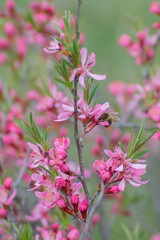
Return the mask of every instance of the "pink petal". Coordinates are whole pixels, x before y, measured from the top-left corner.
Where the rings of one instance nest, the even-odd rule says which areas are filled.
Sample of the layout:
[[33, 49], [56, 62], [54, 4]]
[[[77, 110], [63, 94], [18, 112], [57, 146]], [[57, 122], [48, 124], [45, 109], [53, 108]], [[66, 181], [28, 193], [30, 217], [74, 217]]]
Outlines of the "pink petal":
[[87, 73], [90, 77], [95, 79], [96, 80], [105, 80], [106, 79], [106, 75], [104, 75], [92, 74], [91, 72], [87, 71]]
[[120, 166], [115, 169], [117, 171], [123, 171], [123, 164], [120, 165]]
[[84, 66], [86, 61], [87, 55], [87, 48], [82, 48], [80, 52], [81, 56], [81, 63], [84, 68]]
[[77, 69], [74, 69], [72, 74], [70, 78], [71, 83], [75, 78], [76, 75], [79, 70], [79, 68], [75, 68]]
[[79, 82], [81, 86], [85, 88], [85, 83], [84, 82], [85, 78], [85, 74], [84, 73], [80, 75], [79, 78]]
[[56, 50], [48, 50], [47, 48], [43, 48], [44, 52], [45, 52], [50, 54], [55, 53], [58, 51]]
[[124, 178], [123, 178], [118, 185], [118, 187], [120, 191], [124, 191], [125, 187], [125, 182]]
[[35, 153], [40, 154], [38, 147], [34, 144], [30, 142], [27, 143], [29, 147], [30, 147], [32, 151], [37, 152]]
[[109, 125], [108, 121], [103, 121], [105, 122], [99, 122], [98, 125], [109, 126]]
[[[96, 63], [95, 56], [94, 52], [93, 54], [92, 52], [88, 59], [86, 65], [89, 67], [93, 67]], [[88, 66], [88, 65], [89, 65], [90, 66]]]
[[140, 183], [136, 183], [129, 179], [128, 180], [129, 182], [132, 186], [137, 187], [141, 186], [141, 184]]

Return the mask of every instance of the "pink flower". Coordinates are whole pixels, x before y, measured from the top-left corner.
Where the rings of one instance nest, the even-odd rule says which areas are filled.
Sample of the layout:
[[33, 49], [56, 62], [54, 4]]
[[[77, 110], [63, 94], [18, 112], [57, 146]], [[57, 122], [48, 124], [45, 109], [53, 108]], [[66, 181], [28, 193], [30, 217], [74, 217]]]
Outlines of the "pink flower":
[[158, 105], [153, 105], [155, 106], [151, 107], [148, 113], [148, 117], [150, 117], [153, 121], [158, 122], [160, 122], [160, 106]]
[[30, 158], [31, 161], [30, 168], [35, 168], [39, 166], [40, 164], [44, 162], [44, 163], [48, 163], [48, 158], [47, 158], [43, 147], [39, 144], [36, 145], [30, 142], [28, 142], [28, 146], [31, 148], [32, 152]]
[[78, 229], [74, 228], [70, 230], [67, 236], [67, 239], [70, 240], [78, 240], [79, 238], [79, 234], [80, 236]]
[[154, 235], [149, 239], [152, 240], [160, 240], [160, 233], [158, 233]]
[[154, 13], [155, 14], [160, 15], [160, 1], [156, 2], [151, 2], [150, 8], [150, 12]]
[[63, 48], [62, 44], [54, 38], [52, 39], [54, 40], [50, 41], [50, 47], [48, 47], [43, 49], [46, 53], [50, 53], [51, 54], [55, 53], [59, 51]]
[[18, 190], [14, 189], [12, 194], [9, 196], [9, 190], [4, 186], [0, 185], [0, 204], [3, 204], [8, 205], [12, 204], [13, 200], [15, 197], [17, 193], [17, 191]]
[[129, 35], [123, 34], [123, 36], [122, 34], [118, 40], [118, 43], [123, 47], [129, 47], [132, 43], [131, 37]]
[[91, 72], [91, 68], [96, 65], [95, 54], [93, 53], [91, 54], [86, 63], [87, 55], [87, 50], [86, 48], [82, 48], [80, 52], [81, 56], [81, 64], [78, 68], [74, 69], [70, 79], [70, 81], [73, 81], [76, 75], [77, 74], [79, 78], [79, 82], [82, 87], [85, 87], [85, 78], [88, 77], [94, 78], [96, 80], [102, 80], [106, 79], [106, 75], [100, 75], [94, 74]]
[[57, 200], [61, 197], [60, 196], [59, 192], [58, 192], [56, 187], [52, 184], [49, 186], [45, 186], [45, 190], [44, 192], [40, 192], [36, 191], [35, 194], [36, 196], [42, 200], [41, 203], [45, 206], [49, 208], [53, 208], [56, 204]]

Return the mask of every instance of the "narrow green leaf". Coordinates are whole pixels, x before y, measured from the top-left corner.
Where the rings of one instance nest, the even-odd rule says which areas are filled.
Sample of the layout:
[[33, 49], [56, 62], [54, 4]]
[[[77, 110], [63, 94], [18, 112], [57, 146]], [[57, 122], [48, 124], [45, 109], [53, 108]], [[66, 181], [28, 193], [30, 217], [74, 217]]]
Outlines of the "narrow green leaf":
[[128, 228], [124, 223], [121, 223], [121, 225], [126, 235], [127, 239], [132, 240], [133, 240], [133, 238], [132, 234]]
[[90, 104], [94, 96], [99, 85], [99, 84], [98, 82], [92, 90], [89, 96], [88, 102], [88, 106]]
[[103, 96], [100, 97], [94, 102], [93, 107], [96, 106], [96, 105], [100, 100], [102, 97]]
[[62, 69], [65, 77], [67, 80], [69, 79], [68, 70], [64, 61], [63, 62], [63, 57], [61, 60], [62, 65]]
[[71, 86], [70, 85], [69, 83], [64, 81], [61, 79], [56, 77], [55, 80], [60, 83], [66, 86], [67, 87]]
[[63, 59], [63, 61], [69, 68], [74, 69], [74, 67], [75, 66], [71, 65], [71, 63], [66, 60], [66, 59], [60, 57], [61, 61]]
[[121, 149], [123, 152], [124, 154], [124, 149], [122, 143], [120, 142], [117, 143], [119, 144]]
[[133, 137], [132, 128], [131, 130], [131, 136], [128, 148], [128, 155], [131, 153], [133, 144]]
[[67, 31], [68, 38], [70, 38], [70, 27], [69, 23], [66, 18], [63, 18], [63, 20], [65, 27], [66, 33]]
[[47, 169], [41, 165], [38, 166], [47, 172], [52, 176], [54, 177], [55, 176], [51, 173], [53, 172], [51, 172]]
[[30, 123], [32, 126], [33, 119], [31, 111], [30, 114]]
[[158, 127], [157, 129], [155, 129], [146, 137], [142, 140], [138, 146], [139, 147], [135, 149], [137, 150], [143, 146], [153, 135], [159, 131]]
[[63, 32], [61, 28], [54, 22], [53, 23], [54, 25], [60, 34], [63, 34]]
[[147, 149], [146, 149], [137, 154], [132, 157], [135, 159], [137, 159], [143, 156], [152, 149], [149, 148]]
[[145, 119], [143, 119], [139, 132], [134, 144], [134, 147], [133, 148], [137, 147], [136, 146], [139, 142], [142, 136], [144, 130], [145, 124]]

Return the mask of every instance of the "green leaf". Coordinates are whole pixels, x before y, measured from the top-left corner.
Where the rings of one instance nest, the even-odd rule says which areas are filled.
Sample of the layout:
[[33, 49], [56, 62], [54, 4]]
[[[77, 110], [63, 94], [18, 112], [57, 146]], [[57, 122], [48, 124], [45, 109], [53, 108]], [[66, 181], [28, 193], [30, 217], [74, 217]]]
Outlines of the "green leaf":
[[135, 149], [137, 150], [143, 146], [153, 135], [159, 131], [158, 127], [157, 129], [155, 129], [146, 137], [142, 140], [138, 146], [139, 147]]
[[69, 23], [66, 18], [63, 18], [64, 26], [65, 24], [65, 29], [67, 33], [69, 40], [70, 38], [70, 27]]
[[66, 66], [64, 60], [63, 62], [63, 58], [61, 58], [62, 67], [63, 73], [66, 79], [69, 80], [68, 70]]
[[121, 225], [125, 233], [128, 240], [133, 240], [133, 238], [132, 234], [128, 228], [124, 223], [121, 223]]
[[96, 105], [100, 100], [102, 97], [103, 96], [100, 97], [94, 102], [93, 107], [96, 106]]
[[30, 123], [32, 126], [33, 118], [32, 113], [30, 111]]
[[144, 130], [145, 124], [145, 118], [142, 122], [139, 132], [134, 144], [134, 149], [139, 142], [142, 136]]
[[63, 59], [63, 61], [69, 68], [74, 69], [74, 67], [75, 66], [71, 65], [71, 63], [66, 60], [66, 59], [60, 57], [61, 61]]
[[149, 149], [146, 149], [137, 154], [132, 157], [135, 159], [137, 159], [141, 157], [151, 150], [151, 148], [147, 148]]
[[88, 102], [88, 106], [90, 104], [94, 96], [99, 85], [99, 84], [98, 82], [92, 90], [89, 96]]
[[63, 34], [63, 32], [61, 28], [54, 22], [53, 23], [54, 25], [60, 34]]
[[124, 149], [122, 143], [120, 142], [117, 143], [119, 144], [121, 149], [123, 152], [124, 154]]
[[47, 172], [52, 176], [55, 178], [55, 177], [52, 172], [47, 169], [41, 165], [38, 166]]
[[132, 128], [131, 131], [131, 136], [128, 148], [128, 156], [130, 154], [132, 150], [133, 141], [133, 137]]
[[70, 87], [70, 83], [68, 82], [66, 82], [61, 79], [56, 77], [55, 80], [60, 83], [66, 86], [66, 87]]

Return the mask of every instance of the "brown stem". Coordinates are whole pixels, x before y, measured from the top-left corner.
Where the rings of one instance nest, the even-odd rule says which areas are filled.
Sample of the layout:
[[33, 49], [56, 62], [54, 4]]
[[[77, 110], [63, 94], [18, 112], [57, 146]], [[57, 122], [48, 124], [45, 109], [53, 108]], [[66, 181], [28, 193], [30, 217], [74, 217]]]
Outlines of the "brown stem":
[[89, 203], [90, 197], [88, 190], [87, 183], [86, 185], [86, 180], [84, 174], [84, 167], [82, 155], [82, 150], [83, 144], [81, 139], [81, 142], [79, 138], [78, 127], [78, 119], [77, 102], [77, 90], [78, 78], [76, 75], [74, 82], [74, 136], [77, 148], [79, 161], [80, 168], [80, 172], [81, 180], [85, 194], [86, 197]]
[[82, 2], [82, 0], [78, 0], [78, 6], [76, 16], [76, 40], [78, 40], [79, 26], [79, 17], [80, 9]]

